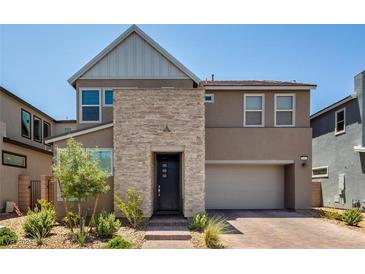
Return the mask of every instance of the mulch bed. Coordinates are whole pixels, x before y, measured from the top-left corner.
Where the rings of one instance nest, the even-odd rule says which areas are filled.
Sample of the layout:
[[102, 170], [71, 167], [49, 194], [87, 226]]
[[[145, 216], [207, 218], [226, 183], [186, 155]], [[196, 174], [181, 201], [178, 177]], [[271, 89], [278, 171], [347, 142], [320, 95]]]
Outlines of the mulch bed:
[[[26, 216], [16, 217], [0, 220], [0, 224], [15, 231], [18, 236], [18, 242], [15, 244], [6, 246], [5, 248], [26, 249], [77, 249], [82, 248], [95, 249], [102, 248], [104, 244], [109, 240], [107, 239], [100, 239], [94, 234], [90, 234], [84, 247], [80, 247], [78, 243], [74, 241], [69, 229], [60, 224], [57, 224], [53, 227], [49, 236], [45, 238], [42, 245], [38, 246], [35, 240], [30, 238], [26, 237], [22, 228], [22, 225], [25, 220]], [[146, 223], [142, 224], [139, 229], [134, 229], [128, 226], [122, 221], [122, 226], [116, 234], [121, 236], [132, 243], [134, 248], [141, 248], [144, 241]]]

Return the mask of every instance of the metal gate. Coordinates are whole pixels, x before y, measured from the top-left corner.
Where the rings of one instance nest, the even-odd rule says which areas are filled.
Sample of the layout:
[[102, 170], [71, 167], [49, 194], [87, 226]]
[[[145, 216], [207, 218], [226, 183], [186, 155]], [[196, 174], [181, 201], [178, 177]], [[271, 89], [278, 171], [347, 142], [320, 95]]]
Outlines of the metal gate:
[[41, 184], [40, 180], [31, 180], [30, 183], [30, 207], [32, 210], [37, 206], [37, 202], [40, 198], [41, 200]]
[[52, 177], [49, 177], [47, 181], [49, 182], [47, 182], [48, 194], [48, 201], [54, 205], [54, 194], [55, 196], [54, 189], [54, 181]]

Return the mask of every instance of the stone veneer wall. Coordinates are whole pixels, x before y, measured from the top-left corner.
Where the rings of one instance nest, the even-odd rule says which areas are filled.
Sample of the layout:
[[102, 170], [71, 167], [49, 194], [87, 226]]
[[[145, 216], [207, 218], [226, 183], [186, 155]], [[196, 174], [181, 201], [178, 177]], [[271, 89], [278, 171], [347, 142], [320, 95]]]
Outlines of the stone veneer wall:
[[[145, 216], [149, 217], [153, 214], [154, 206], [154, 183], [155, 178], [154, 165], [154, 153], [157, 145], [162, 151], [178, 147], [183, 150], [182, 165], [182, 188], [183, 210], [184, 216], [189, 217], [196, 212], [205, 210], [205, 107], [203, 99], [204, 89], [131, 89], [114, 91], [114, 194], [124, 197], [128, 187], [133, 187], [142, 193], [143, 201], [143, 211]], [[167, 124], [171, 131], [167, 133], [163, 131]]]

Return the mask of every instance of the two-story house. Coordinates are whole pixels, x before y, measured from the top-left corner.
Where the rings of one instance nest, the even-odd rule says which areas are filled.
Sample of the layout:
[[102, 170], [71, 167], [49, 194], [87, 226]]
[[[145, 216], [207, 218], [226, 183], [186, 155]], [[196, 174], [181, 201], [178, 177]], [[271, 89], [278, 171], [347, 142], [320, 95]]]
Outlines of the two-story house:
[[365, 103], [364, 99], [365, 87], [365, 73], [364, 71], [355, 76], [354, 81], [354, 93], [339, 101], [319, 111], [311, 116], [311, 126], [313, 130], [313, 166], [312, 177], [314, 182], [320, 182], [321, 188], [321, 198], [324, 206], [339, 208], [365, 207], [365, 124], [363, 123], [365, 116]]
[[[86, 149], [93, 148], [96, 157], [111, 176], [108, 180], [112, 190], [101, 198], [101, 208], [113, 211], [114, 194], [124, 197], [128, 188], [133, 187], [142, 194], [144, 215], [148, 217], [155, 213], [181, 213], [187, 217], [206, 209], [302, 209], [311, 207], [311, 132], [309, 116], [310, 92], [316, 85], [291, 82], [265, 81], [202, 81], [181, 63], [136, 26], [132, 26], [69, 79], [77, 95], [77, 130], [47, 138], [45, 143], [53, 144], [61, 150], [71, 136], [83, 144]], [[63, 214], [62, 198], [58, 193], [57, 214]]]
[[28, 176], [32, 180], [39, 180], [41, 175], [51, 175], [52, 156], [53, 154], [51, 146], [45, 144], [45, 139], [53, 134], [58, 134], [75, 129], [75, 121], [70, 120], [64, 121], [57, 121], [45, 113], [26, 102], [8, 90], [0, 86], [0, 152], [1, 156], [0, 173], [0, 213], [4, 210], [6, 201], [18, 203], [18, 180], [20, 175]]

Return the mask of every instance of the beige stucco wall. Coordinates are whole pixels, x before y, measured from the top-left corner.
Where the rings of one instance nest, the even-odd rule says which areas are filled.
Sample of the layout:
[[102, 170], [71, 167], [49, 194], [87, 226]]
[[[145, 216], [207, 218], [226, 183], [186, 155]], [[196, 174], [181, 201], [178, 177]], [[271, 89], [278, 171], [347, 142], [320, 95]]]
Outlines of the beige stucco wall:
[[[1, 121], [6, 123], [6, 136], [12, 139], [40, 148], [44, 148], [46, 146], [42, 143], [44, 142], [40, 143], [33, 140], [33, 115], [35, 115], [44, 121], [48, 122], [51, 125], [53, 133], [54, 126], [54, 122], [49, 119], [40, 113], [34, 110], [14, 99], [5, 94], [0, 92], [1, 99], [0, 104]], [[21, 136], [21, 108], [31, 113], [31, 122], [32, 140]], [[43, 132], [43, 126], [42, 129]]]
[[[246, 160], [250, 161], [255, 160], [285, 160], [294, 161], [295, 164], [289, 166], [287, 170], [286, 184], [292, 184], [285, 187], [289, 196], [286, 199], [289, 208], [309, 208], [311, 204], [311, 163], [312, 159], [311, 140], [311, 128], [206, 128], [206, 160]], [[301, 166], [300, 155], [306, 155], [310, 157], [305, 167]], [[291, 172], [289, 168], [294, 168]]]
[[[82, 135], [74, 137], [74, 139], [82, 144], [84, 148], [113, 148], [113, 128], [112, 127]], [[108, 178], [107, 182], [110, 187], [110, 191], [100, 197], [98, 212], [104, 210], [109, 211], [113, 211], [114, 209], [113, 195], [114, 191], [114, 177], [112, 176]], [[56, 201], [56, 206], [57, 216], [64, 216], [65, 214], [64, 206], [63, 201], [57, 198]], [[55, 148], [62, 148], [66, 147], [67, 139], [54, 143]], [[88, 214], [91, 214], [92, 210], [93, 201], [89, 201], [89, 202], [85, 204], [84, 210], [87, 210]], [[70, 202], [71, 206], [77, 207], [76, 205]], [[57, 189], [56, 187], [56, 198], [57, 196]]]
[[310, 122], [309, 118], [310, 110], [310, 91], [234, 91], [215, 91], [207, 90], [206, 94], [214, 94], [214, 103], [206, 103], [206, 127], [243, 127], [244, 105], [244, 94], [251, 94], [253, 93], [265, 95], [265, 127], [274, 127], [274, 98], [275, 94], [282, 94], [284, 93], [295, 94], [296, 101], [295, 116], [295, 127], [310, 127]]
[[54, 125], [54, 129], [52, 133], [52, 136], [61, 134], [65, 133], [65, 129], [67, 128], [71, 128], [69, 129], [73, 130], [77, 129], [77, 125], [76, 122], [63, 122], [59, 123], [55, 123]]
[[[76, 90], [77, 94], [76, 98], [77, 121], [80, 121], [80, 116], [79, 107], [80, 109], [79, 92], [80, 88], [86, 88], [90, 87], [97, 88], [120, 88], [124, 87], [143, 88], [159, 88], [164, 87], [187, 88], [193, 88], [193, 81], [185, 79], [178, 80], [178, 79], [165, 80], [161, 79], [148, 79], [144, 80], [138, 79], [134, 80], [112, 79], [78, 79], [76, 82]], [[102, 122], [109, 122], [113, 120], [113, 107], [106, 106], [102, 106]], [[97, 123], [78, 123], [76, 128], [84, 128], [92, 125]], [[101, 99], [103, 103], [103, 99], [103, 93], [101, 90]]]
[[[205, 119], [204, 114], [203, 89], [136, 89], [132, 90], [119, 90], [115, 91], [114, 120], [114, 159], [115, 171], [114, 192], [124, 198], [128, 187], [133, 187], [142, 193], [144, 215], [148, 217], [152, 215], [154, 210], [154, 153], [176, 147], [183, 150], [182, 155], [182, 194], [183, 214], [187, 217], [205, 209], [205, 191], [204, 187], [205, 167], [205, 150], [204, 127]], [[167, 124], [172, 133], [162, 132]]]

